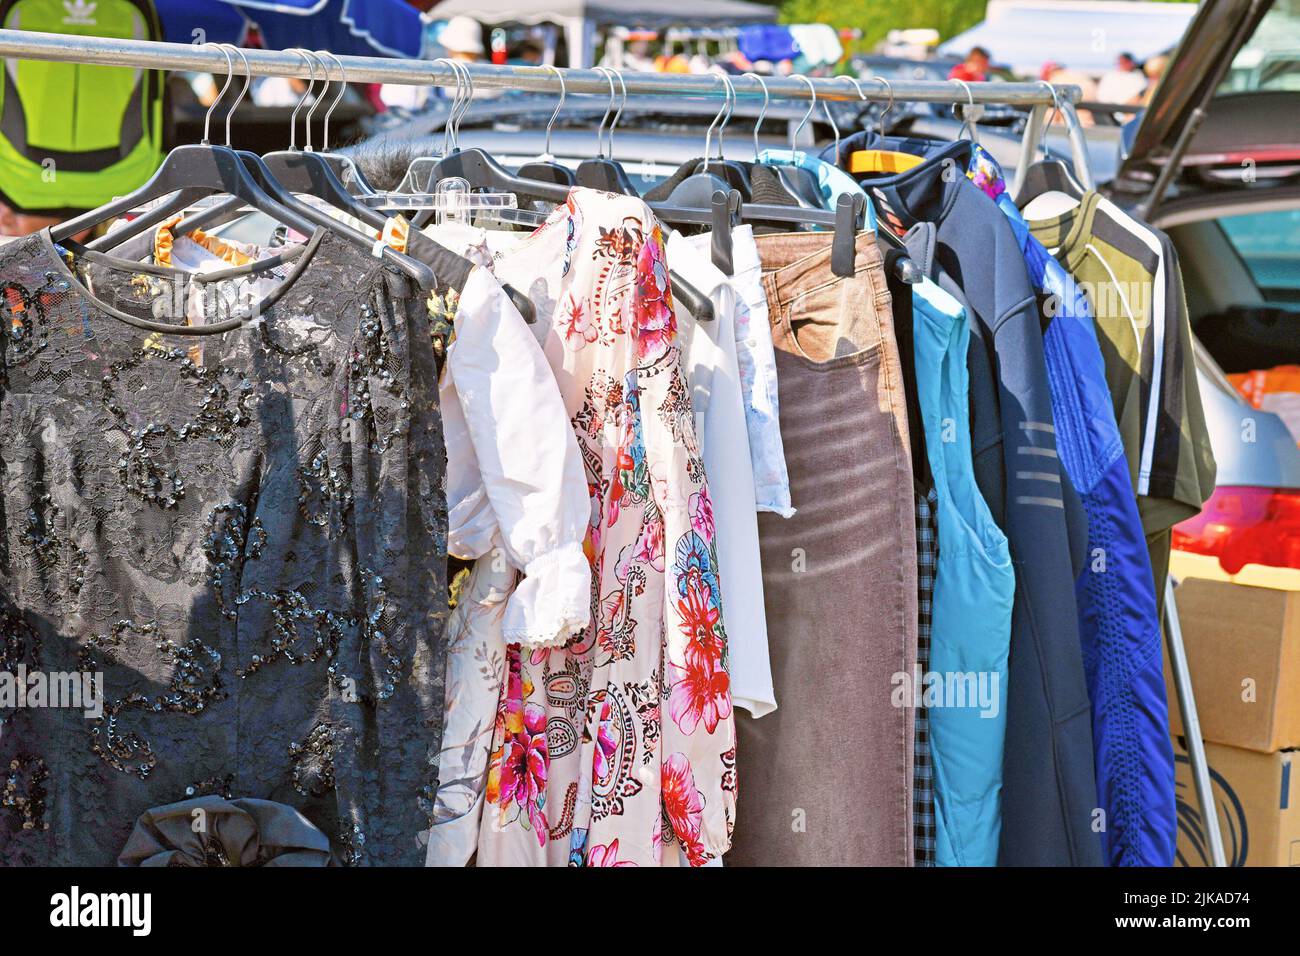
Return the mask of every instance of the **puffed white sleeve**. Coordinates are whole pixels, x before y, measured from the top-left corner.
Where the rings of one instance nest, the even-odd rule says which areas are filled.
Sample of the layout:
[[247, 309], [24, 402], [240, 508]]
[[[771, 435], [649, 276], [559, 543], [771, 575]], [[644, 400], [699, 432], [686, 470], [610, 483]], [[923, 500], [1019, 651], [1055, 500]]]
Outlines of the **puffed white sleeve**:
[[[502, 629], [506, 642], [537, 646], [559, 646], [587, 627], [590, 619], [591, 568], [583, 548], [591, 507], [578, 446], [553, 373], [532, 331], [490, 271], [474, 268], [460, 296], [455, 321], [455, 339], [448, 353], [447, 373], [459, 407], [448, 415], [448, 442], [454, 441], [456, 431], [468, 438], [482, 485], [458, 502], [467, 523], [463, 544], [475, 543], [480, 557], [485, 539], [502, 553], [494, 556], [525, 574], [508, 600]], [[496, 534], [486, 534], [485, 522], [495, 518]], [[449, 474], [449, 486], [465, 477]], [[491, 516], [484, 515], [484, 504], [490, 505]]]

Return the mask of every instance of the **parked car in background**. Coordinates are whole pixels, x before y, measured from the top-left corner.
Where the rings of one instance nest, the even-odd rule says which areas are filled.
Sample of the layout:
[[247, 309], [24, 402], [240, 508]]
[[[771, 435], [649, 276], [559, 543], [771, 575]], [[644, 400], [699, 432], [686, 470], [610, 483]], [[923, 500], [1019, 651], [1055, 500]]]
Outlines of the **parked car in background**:
[[[1229, 573], [1249, 563], [1300, 568], [1300, 415], [1293, 411], [1300, 397], [1264, 396], [1262, 409], [1246, 401], [1228, 376], [1300, 363], [1300, 81], [1300, 74], [1292, 70], [1300, 37], [1300, 1], [1288, 0], [1259, 4], [1243, 0], [1222, 0], [1199, 8], [1146, 112], [1123, 131], [1120, 166], [1106, 188], [1117, 202], [1134, 208], [1169, 235], [1179, 252], [1192, 327], [1199, 344], [1196, 358], [1206, 415], [1218, 468], [1217, 489], [1200, 516], [1175, 529], [1174, 547], [1215, 556]], [[1162, 196], [1150, 197], [1151, 189], [1189, 129], [1196, 128]]]

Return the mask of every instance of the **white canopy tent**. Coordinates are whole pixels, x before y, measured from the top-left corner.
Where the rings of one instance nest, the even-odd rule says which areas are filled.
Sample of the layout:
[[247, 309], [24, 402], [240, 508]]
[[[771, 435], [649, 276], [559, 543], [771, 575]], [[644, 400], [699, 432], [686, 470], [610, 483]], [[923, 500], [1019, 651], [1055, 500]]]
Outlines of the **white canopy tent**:
[[428, 18], [443, 19], [464, 14], [489, 25], [509, 23], [532, 25], [552, 23], [564, 30], [572, 67], [588, 67], [593, 63], [597, 32], [600, 28], [617, 26], [662, 29], [669, 27], [731, 27], [745, 24], [774, 22], [778, 11], [772, 6], [740, 0], [636, 0], [635, 4], [622, 0], [499, 0], [489, 5], [479, 0], [443, 0], [426, 14]]

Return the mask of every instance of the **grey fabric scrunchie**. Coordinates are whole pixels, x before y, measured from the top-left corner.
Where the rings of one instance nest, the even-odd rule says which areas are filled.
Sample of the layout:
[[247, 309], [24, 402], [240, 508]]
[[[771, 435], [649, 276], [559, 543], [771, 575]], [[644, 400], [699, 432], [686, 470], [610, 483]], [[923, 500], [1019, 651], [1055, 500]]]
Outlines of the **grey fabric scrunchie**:
[[234, 866], [328, 866], [331, 860], [329, 839], [295, 808], [280, 803], [252, 798], [226, 800], [214, 795], [187, 800], [147, 810], [138, 819], [132, 833], [118, 858], [118, 866]]

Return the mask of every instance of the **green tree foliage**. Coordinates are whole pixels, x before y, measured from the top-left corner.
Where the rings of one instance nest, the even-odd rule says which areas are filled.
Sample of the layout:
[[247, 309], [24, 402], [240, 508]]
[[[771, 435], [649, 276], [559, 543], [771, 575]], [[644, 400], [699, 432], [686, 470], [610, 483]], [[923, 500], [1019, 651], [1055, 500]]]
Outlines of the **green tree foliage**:
[[937, 29], [945, 40], [984, 20], [986, 0], [834, 0], [783, 0], [780, 15], [782, 21], [788, 23], [824, 22], [836, 27], [857, 28], [862, 30], [862, 39], [856, 46], [862, 50], [869, 50], [882, 40], [890, 29], [931, 27]]

